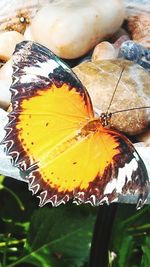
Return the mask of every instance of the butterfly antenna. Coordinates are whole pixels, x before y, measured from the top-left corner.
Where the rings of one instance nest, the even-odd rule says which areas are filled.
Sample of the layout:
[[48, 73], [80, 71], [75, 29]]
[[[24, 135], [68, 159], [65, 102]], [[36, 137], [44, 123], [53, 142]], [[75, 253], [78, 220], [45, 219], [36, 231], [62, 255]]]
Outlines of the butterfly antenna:
[[150, 108], [150, 106], [144, 106], [142, 107], [138, 107], [126, 109], [116, 111], [112, 112], [111, 111], [111, 116], [113, 114], [117, 114], [117, 113], [130, 111], [140, 109], [145, 109]]
[[[122, 75], [124, 71], [125, 67], [123, 67], [123, 69], [121, 71], [120, 76], [118, 80], [115, 88], [113, 93], [108, 107], [106, 113], [106, 117], [108, 115], [109, 111], [110, 108], [114, 98], [117, 88], [122, 77]], [[112, 114], [112, 113], [111, 112], [111, 114]]]
[[[111, 98], [108, 108], [106, 112], [106, 116], [108, 116], [109, 112], [109, 110], [113, 101], [117, 88], [122, 77], [122, 75], [124, 71], [125, 67], [123, 67], [123, 69], [121, 71], [120, 76], [118, 80], [114, 91]], [[111, 111], [111, 115], [116, 114], [121, 112], [125, 112], [134, 110], [139, 109], [145, 109], [150, 108], [150, 106], [144, 106], [142, 107], [138, 107], [126, 109], [116, 111], [112, 112]]]

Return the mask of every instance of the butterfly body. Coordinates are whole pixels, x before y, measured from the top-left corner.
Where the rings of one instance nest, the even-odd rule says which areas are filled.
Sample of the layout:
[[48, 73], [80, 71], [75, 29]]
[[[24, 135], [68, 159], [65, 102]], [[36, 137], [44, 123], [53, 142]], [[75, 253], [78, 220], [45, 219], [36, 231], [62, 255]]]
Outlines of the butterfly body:
[[139, 194], [138, 202], [139, 208], [145, 203], [148, 191], [148, 176], [145, 166], [140, 157], [129, 140], [120, 133], [105, 127], [110, 116], [102, 114], [101, 118], [95, 117], [92, 104], [89, 96], [86, 90], [73, 72], [49, 50], [38, 44], [30, 42], [23, 42], [18, 45], [14, 54], [13, 77], [13, 82], [11, 87], [12, 97], [12, 111], [9, 115], [9, 122], [6, 128], [6, 136], [4, 142], [6, 146], [8, 155], [12, 156], [14, 165], [20, 168], [28, 181], [30, 189], [34, 195], [39, 192], [40, 206], [50, 202], [53, 206], [57, 206], [62, 203], [66, 203], [70, 199], [77, 203], [90, 203], [93, 205], [99, 205], [105, 202], [110, 203], [117, 200], [119, 194]]

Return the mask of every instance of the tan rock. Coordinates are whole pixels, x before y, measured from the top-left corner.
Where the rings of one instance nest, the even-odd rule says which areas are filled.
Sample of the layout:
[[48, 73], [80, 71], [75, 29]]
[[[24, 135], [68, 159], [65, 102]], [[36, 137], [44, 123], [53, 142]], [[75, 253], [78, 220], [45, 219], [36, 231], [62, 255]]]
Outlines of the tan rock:
[[128, 17], [128, 27], [131, 34], [133, 40], [138, 42], [140, 44], [150, 49], [150, 14], [145, 12], [145, 13]]
[[[140, 133], [146, 129], [150, 121], [150, 108], [137, 109], [141, 107], [150, 106], [150, 84], [149, 73], [142, 68], [138, 65], [126, 60], [116, 59], [114, 60], [106, 60], [94, 62], [86, 62], [81, 64], [77, 66], [73, 69], [76, 74], [87, 89], [91, 97], [92, 102], [95, 108], [103, 112], [112, 112], [110, 113], [119, 112], [112, 115], [111, 126], [115, 128], [128, 134], [133, 135]], [[127, 110], [129, 109], [134, 109], [129, 111], [117, 112], [123, 110]]]

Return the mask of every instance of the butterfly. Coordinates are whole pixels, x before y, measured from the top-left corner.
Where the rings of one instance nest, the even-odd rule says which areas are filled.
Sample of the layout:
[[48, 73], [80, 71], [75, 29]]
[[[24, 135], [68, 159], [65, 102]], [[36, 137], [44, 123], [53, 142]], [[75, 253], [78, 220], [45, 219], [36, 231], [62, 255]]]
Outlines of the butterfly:
[[12, 106], [12, 110], [8, 115], [9, 121], [5, 128], [6, 134], [3, 143], [5, 144], [7, 154], [11, 156], [13, 165], [18, 167], [25, 177], [28, 182], [29, 188], [33, 194], [38, 194], [40, 201], [39, 205], [42, 206], [50, 202], [53, 206], [57, 206], [72, 199], [76, 204], [89, 203], [94, 206], [117, 201], [119, 195], [134, 194], [138, 194], [137, 208], [141, 208], [146, 201], [148, 193], [148, 176], [146, 168], [142, 160], [131, 143], [123, 134], [104, 126], [104, 115], [99, 117], [95, 116], [90, 98], [87, 91], [74, 73], [67, 65], [48, 49], [40, 44], [29, 41], [23, 41], [17, 45], [13, 57], [13, 69], [12, 84], [10, 89], [12, 94], [11, 100]]

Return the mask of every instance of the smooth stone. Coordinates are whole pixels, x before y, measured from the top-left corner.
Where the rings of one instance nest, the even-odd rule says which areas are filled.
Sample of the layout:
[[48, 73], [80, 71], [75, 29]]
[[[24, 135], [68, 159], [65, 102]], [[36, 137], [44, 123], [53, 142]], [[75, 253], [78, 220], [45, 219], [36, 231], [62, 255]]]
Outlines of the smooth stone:
[[92, 59], [91, 59], [93, 62], [98, 60], [102, 60], [113, 59], [117, 57], [117, 52], [113, 45], [110, 43], [106, 41], [99, 43], [94, 49], [92, 56]]
[[129, 36], [127, 35], [123, 35], [119, 37], [113, 44], [114, 48], [118, 50], [119, 51], [120, 46], [125, 42], [130, 40]]
[[15, 31], [7, 31], [9, 32], [4, 32], [0, 33], [0, 60], [5, 61], [9, 60], [13, 53], [15, 48], [16, 44], [24, 40], [24, 36], [21, 34]]
[[1, 67], [0, 72], [0, 103], [0, 108], [2, 108], [8, 111], [8, 109], [10, 105], [11, 94], [10, 93], [10, 88], [12, 81], [12, 75], [13, 71], [12, 66], [12, 59], [10, 59]]
[[[97, 110], [104, 112], [113, 112], [135, 108], [137, 108], [133, 110], [120, 112], [112, 115], [111, 122], [110, 126], [130, 135], [134, 135], [138, 134], [142, 132], [148, 127], [150, 120], [150, 109], [137, 109], [140, 107], [150, 106], [150, 84], [149, 73], [137, 64], [133, 63], [133, 62], [121, 59], [115, 59], [113, 60], [107, 60], [92, 62], [86, 62], [76, 66], [73, 70], [77, 75], [83, 84], [87, 89], [91, 98], [93, 105]], [[113, 95], [114, 94], [114, 98], [108, 111], [108, 109]], [[121, 79], [118, 85], [117, 85], [119, 78]], [[123, 73], [121, 77], [121, 75], [123, 69]], [[114, 93], [115, 89], [116, 90], [115, 95]]]
[[12, 81], [12, 75], [13, 71], [12, 66], [12, 59], [8, 60], [0, 69], [0, 80], [4, 80], [8, 82], [10, 85]]
[[123, 42], [120, 48], [119, 55], [119, 56], [129, 60], [135, 61], [136, 62], [141, 59], [144, 53], [143, 48], [139, 45], [136, 43], [132, 41], [125, 41], [127, 42]]
[[125, 10], [123, 1], [113, 0], [101, 1], [103, 0], [83, 0], [82, 2], [79, 0], [63, 1], [55, 0], [41, 9], [35, 16], [32, 21], [30, 27], [32, 38], [39, 43], [44, 45], [54, 52], [57, 55], [63, 58], [68, 59], [76, 58], [80, 57], [85, 54], [103, 39], [111, 35], [118, 30], [122, 23], [124, 19], [124, 14]]
[[34, 41], [33, 40], [33, 39], [31, 31], [30, 26], [28, 26], [25, 31], [24, 34], [25, 41], [26, 40]]
[[10, 86], [10, 82], [9, 84], [6, 80], [0, 80], [0, 108], [5, 109], [3, 110], [7, 110], [10, 104], [11, 96], [10, 89], [9, 91]]
[[119, 57], [133, 61], [137, 63], [147, 70], [148, 71], [150, 71], [150, 50], [148, 49], [144, 49], [146, 48], [142, 46], [135, 42], [130, 40], [131, 41], [127, 41], [122, 44], [119, 50]]

